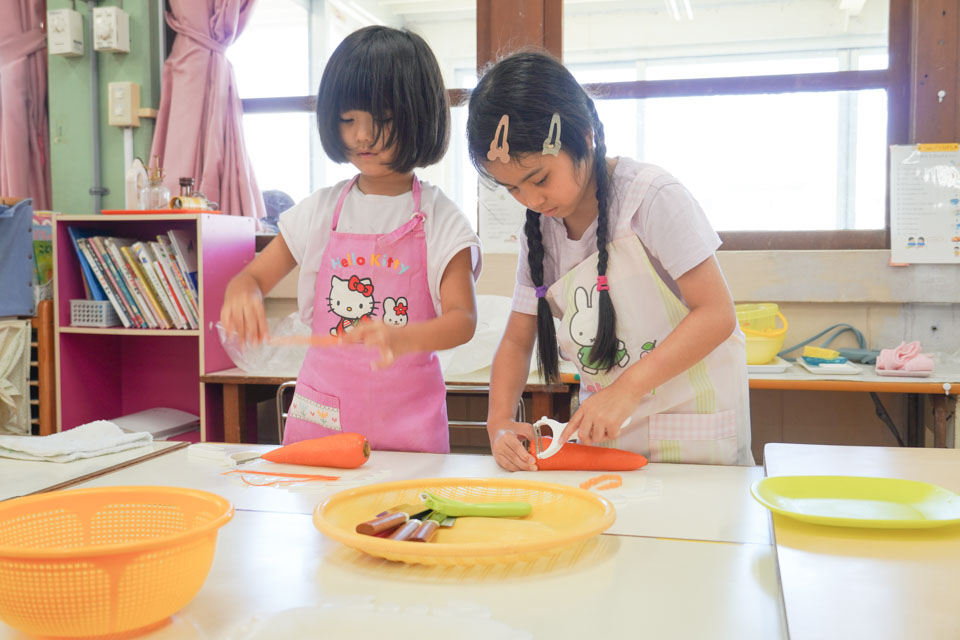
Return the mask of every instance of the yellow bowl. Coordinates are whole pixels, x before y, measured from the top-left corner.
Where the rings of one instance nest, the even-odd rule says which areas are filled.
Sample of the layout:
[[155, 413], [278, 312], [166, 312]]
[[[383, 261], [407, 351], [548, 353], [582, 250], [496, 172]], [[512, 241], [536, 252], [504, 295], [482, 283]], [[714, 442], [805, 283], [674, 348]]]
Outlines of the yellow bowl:
[[782, 349], [785, 337], [785, 333], [775, 337], [768, 337], [749, 335], [745, 335], [746, 353], [746, 360], [748, 365], [760, 365], [769, 363], [775, 359], [778, 352]]
[[[576, 543], [601, 533], [613, 524], [616, 514], [611, 503], [598, 495], [578, 488], [536, 481], [513, 479], [445, 478], [410, 480], [376, 484], [335, 493], [314, 510], [314, 525], [327, 536], [346, 545], [374, 556], [396, 561], [434, 565], [471, 565], [526, 561], [559, 552]], [[423, 543], [393, 540], [358, 534], [354, 531], [357, 524], [371, 519], [381, 512], [397, 505], [420, 502], [419, 495], [422, 491], [469, 502], [530, 502], [533, 511], [524, 518], [458, 517], [453, 527], [440, 529], [434, 541]]]
[[197, 490], [157, 486], [129, 486], [57, 491], [0, 502], [0, 620], [31, 635], [81, 637], [123, 634], [154, 627], [187, 604], [201, 588], [212, 564], [218, 529], [233, 517], [232, 505], [220, 496]]

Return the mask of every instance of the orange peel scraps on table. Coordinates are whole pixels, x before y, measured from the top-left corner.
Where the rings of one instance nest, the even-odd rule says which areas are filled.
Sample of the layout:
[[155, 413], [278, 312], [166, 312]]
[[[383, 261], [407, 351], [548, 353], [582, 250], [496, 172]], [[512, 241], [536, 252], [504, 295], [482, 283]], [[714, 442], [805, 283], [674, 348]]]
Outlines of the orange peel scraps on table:
[[602, 474], [593, 477], [583, 482], [578, 486], [582, 489], [586, 489], [595, 488], [597, 491], [615, 488], [622, 486], [623, 480], [619, 474]]

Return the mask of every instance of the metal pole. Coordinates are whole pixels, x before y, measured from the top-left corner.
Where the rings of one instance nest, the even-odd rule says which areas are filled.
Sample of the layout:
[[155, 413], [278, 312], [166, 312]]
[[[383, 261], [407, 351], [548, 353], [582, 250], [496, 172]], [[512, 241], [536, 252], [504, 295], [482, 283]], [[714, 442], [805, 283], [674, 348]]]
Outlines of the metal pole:
[[91, 117], [92, 147], [92, 185], [88, 192], [93, 196], [93, 207], [95, 215], [101, 213], [102, 207], [102, 197], [110, 192], [102, 184], [100, 126], [100, 107], [98, 61], [98, 56], [94, 46], [94, 31], [93, 8], [98, 0], [87, 0], [89, 12], [88, 23], [89, 23], [90, 71]]

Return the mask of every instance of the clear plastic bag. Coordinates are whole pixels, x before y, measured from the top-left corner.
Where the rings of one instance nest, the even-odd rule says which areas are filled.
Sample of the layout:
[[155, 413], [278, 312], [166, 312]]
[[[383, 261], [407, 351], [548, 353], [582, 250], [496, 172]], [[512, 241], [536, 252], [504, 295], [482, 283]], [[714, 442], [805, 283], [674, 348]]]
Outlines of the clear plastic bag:
[[[269, 339], [257, 345], [242, 344], [236, 334], [228, 334], [218, 320], [215, 326], [221, 343], [225, 351], [236, 366], [251, 374], [265, 374], [275, 376], [288, 375], [294, 379], [298, 374], [308, 349], [308, 345], [272, 345]], [[303, 323], [298, 313], [294, 312], [285, 317], [268, 321], [268, 338], [277, 338], [291, 336], [301, 336], [308, 337], [312, 334], [310, 327]]]

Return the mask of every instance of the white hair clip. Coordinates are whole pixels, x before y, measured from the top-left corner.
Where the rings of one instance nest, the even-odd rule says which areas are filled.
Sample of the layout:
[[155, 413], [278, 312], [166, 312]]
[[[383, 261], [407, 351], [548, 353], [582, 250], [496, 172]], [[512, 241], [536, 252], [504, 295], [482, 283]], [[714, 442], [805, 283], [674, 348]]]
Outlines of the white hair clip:
[[542, 155], [550, 154], [557, 157], [561, 148], [561, 125], [560, 114], [556, 112], [552, 115], [548, 134], [543, 143], [542, 151]]
[[495, 134], [491, 142], [487, 155], [487, 160], [492, 161], [499, 160], [504, 163], [510, 163], [509, 150], [509, 145], [507, 140], [509, 125], [509, 116], [504, 113], [499, 122]]

